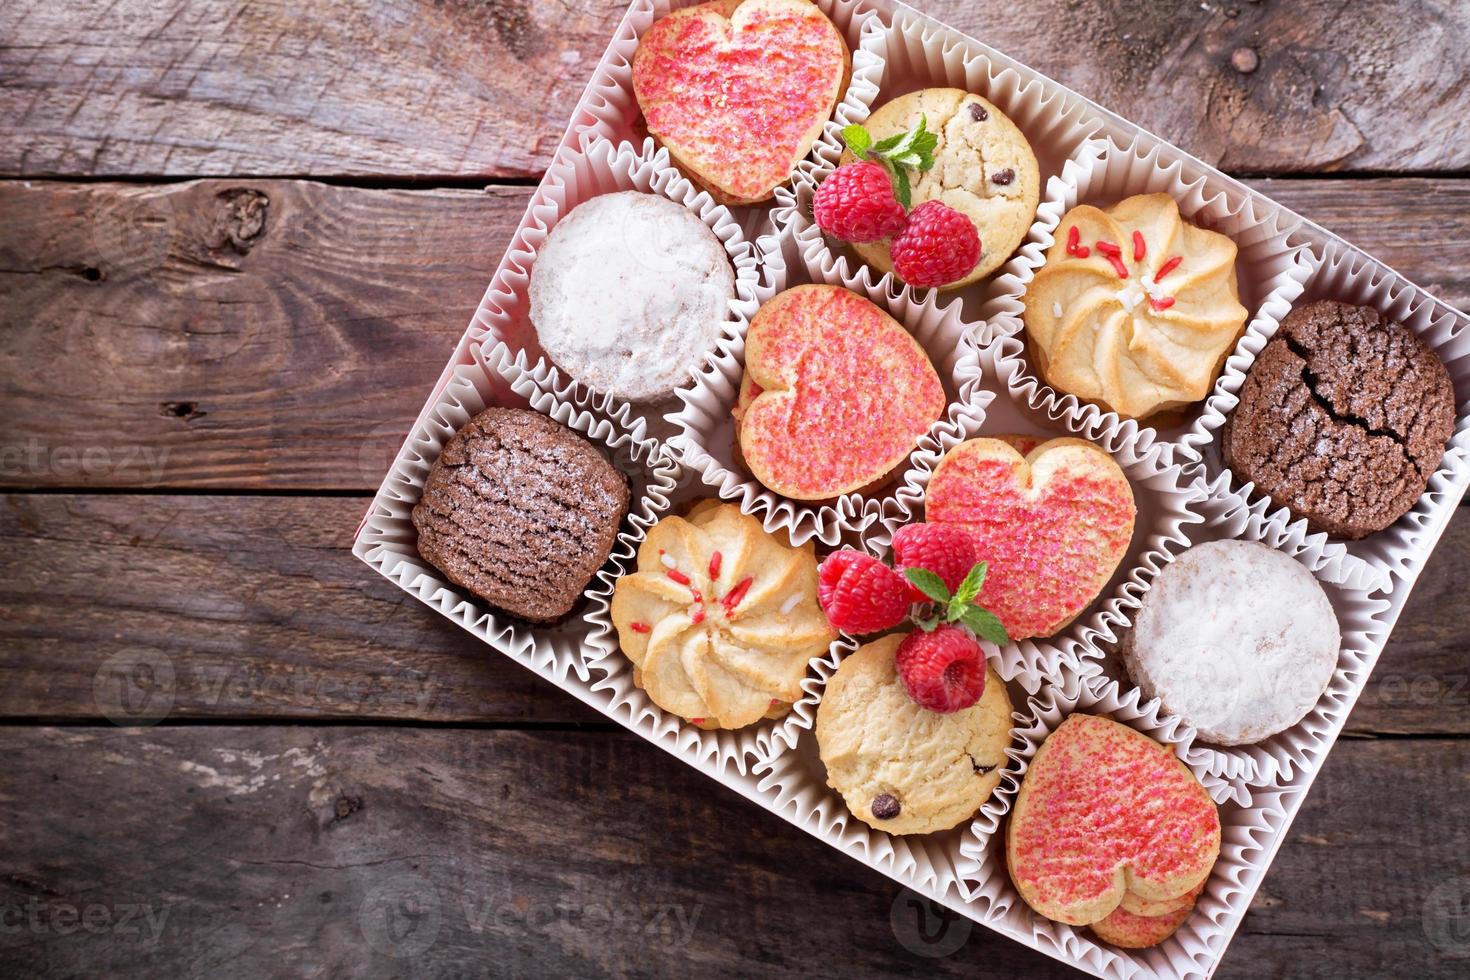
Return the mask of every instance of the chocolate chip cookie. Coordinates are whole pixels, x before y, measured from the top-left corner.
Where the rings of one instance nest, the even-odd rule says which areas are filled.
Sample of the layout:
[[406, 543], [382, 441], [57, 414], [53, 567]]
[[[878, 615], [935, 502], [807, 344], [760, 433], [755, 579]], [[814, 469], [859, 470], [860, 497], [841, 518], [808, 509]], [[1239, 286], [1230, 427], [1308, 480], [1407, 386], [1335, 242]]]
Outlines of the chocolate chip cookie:
[[990, 666], [980, 700], [967, 709], [941, 715], [912, 701], [896, 671], [895, 654], [904, 636], [890, 635], [868, 643], [846, 658], [826, 684], [814, 727], [829, 785], [841, 793], [853, 815], [875, 828], [897, 834], [926, 833], [949, 829], [971, 819], [999, 784], [1011, 732], [1011, 704], [1004, 683]]
[[454, 583], [508, 613], [533, 623], [552, 623], [569, 613], [592, 577], [608, 558], [629, 503], [628, 481], [591, 443], [548, 417], [527, 409], [490, 408], [471, 419], [444, 447], [428, 476], [421, 499], [412, 512], [420, 554]]
[[1228, 419], [1223, 434], [1223, 456], [1239, 480], [1248, 481], [1307, 522], [1312, 530], [1354, 540], [1388, 527], [1414, 506], [1441, 460], [1455, 424], [1455, 395], [1444, 363], [1408, 328], [1384, 317], [1376, 309], [1323, 300], [1293, 311], [1261, 352], [1242, 385], [1239, 404]]

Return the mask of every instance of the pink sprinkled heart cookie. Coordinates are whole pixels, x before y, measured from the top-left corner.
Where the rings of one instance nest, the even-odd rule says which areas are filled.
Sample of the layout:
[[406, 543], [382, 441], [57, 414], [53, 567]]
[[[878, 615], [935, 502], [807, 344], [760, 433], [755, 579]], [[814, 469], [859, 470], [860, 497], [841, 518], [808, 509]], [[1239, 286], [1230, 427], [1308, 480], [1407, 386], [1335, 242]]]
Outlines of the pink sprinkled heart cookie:
[[755, 478], [772, 491], [797, 500], [827, 500], [877, 484], [902, 463], [945, 408], [946, 395], [926, 352], [900, 324], [869, 300], [841, 287], [805, 284], [780, 293], [762, 307], [750, 323], [745, 354], [745, 373], [735, 414], [740, 451]]
[[1220, 851], [1219, 811], [1201, 784], [1168, 748], [1133, 729], [1103, 717], [1073, 713], [1054, 730], [1032, 758], [1016, 799], [1007, 832], [1007, 863], [1013, 881], [1028, 906], [1047, 918], [1073, 925], [1097, 924], [1113, 915], [1129, 892], [1144, 902], [1162, 902], [1190, 893], [1207, 879]]
[[850, 63], [846, 42], [831, 21], [809, 0], [720, 0], [674, 11], [654, 23], [641, 39], [632, 63], [633, 88], [649, 130], [680, 165], [724, 204], [749, 204], [767, 199], [812, 147], [846, 87]]
[[[1111, 456], [1090, 442], [1066, 437], [1042, 442], [1005, 437], [970, 440], [948, 451], [931, 477], [926, 494], [926, 521], [960, 525], [972, 535], [979, 556], [990, 564], [979, 602], [1000, 618], [1012, 640], [1054, 635], [1079, 615], [1106, 584], [1126, 552], [1133, 532], [1136, 509], [1130, 482]], [[1030, 447], [1024, 456], [1017, 446]]]
[[1169, 910], [1153, 915], [1138, 914], [1121, 905], [1106, 917], [1090, 926], [1094, 933], [1106, 942], [1125, 948], [1145, 948], [1157, 945], [1171, 936], [1192, 912], [1198, 895], [1203, 891], [1203, 883], [1195, 889], [1173, 902]]

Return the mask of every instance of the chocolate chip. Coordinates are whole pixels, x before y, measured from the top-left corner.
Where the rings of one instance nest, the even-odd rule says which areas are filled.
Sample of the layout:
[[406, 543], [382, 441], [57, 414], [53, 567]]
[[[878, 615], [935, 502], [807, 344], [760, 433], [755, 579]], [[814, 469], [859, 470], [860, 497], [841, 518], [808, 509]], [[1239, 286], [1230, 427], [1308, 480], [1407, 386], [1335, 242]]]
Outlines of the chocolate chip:
[[1011, 184], [1015, 177], [1015, 173], [1013, 169], [1008, 168], [997, 172], [992, 175], [991, 179], [994, 184], [1002, 186]]
[[968, 110], [972, 119], [977, 122], [982, 122], [988, 120], [988, 112], [983, 105], [977, 102], [968, 103]]
[[870, 809], [874, 818], [880, 820], [886, 820], [896, 818], [901, 811], [901, 806], [898, 800], [890, 794], [885, 793], [877, 796], [873, 801]]

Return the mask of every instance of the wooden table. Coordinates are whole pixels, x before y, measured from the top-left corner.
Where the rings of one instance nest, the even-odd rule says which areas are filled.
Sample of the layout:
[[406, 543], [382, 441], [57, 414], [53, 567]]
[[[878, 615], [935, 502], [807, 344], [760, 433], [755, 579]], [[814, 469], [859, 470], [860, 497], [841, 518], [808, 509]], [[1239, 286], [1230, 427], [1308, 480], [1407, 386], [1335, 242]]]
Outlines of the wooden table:
[[[623, 0], [409, 0], [357, 5], [338, 0], [8, 0], [0, 9], [0, 539], [9, 567], [1, 587], [0, 976], [872, 975], [1065, 976], [1069, 971], [1009, 941], [926, 912], [892, 883], [757, 809], [575, 703], [426, 610], [349, 558], [349, 540], [371, 493], [467, 321], [619, 15]], [[1345, 235], [1460, 307], [1470, 307], [1469, 6], [1428, 0], [1187, 3], [929, 0], [925, 6]], [[1470, 725], [1470, 520], [1452, 524], [1226, 959], [1220, 977], [1465, 976], [1470, 949], [1470, 834], [1465, 817]]]

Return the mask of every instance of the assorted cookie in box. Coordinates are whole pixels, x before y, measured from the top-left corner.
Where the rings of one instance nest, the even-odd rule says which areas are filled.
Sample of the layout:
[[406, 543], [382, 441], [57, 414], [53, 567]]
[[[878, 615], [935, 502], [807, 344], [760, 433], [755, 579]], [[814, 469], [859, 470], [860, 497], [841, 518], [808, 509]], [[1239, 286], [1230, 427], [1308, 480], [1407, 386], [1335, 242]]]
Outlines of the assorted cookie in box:
[[[966, 913], [1023, 939], [1086, 926], [1092, 939], [1053, 939], [1084, 963], [1158, 945], [1192, 963], [1241, 895], [1207, 898], [1221, 862], [1236, 881], [1265, 867], [1222, 839], [1222, 829], [1281, 816], [1251, 795], [1292, 777], [1288, 767], [1233, 768], [1210, 758], [1307, 737], [1334, 684], [1360, 683], [1368, 658], [1343, 661], [1344, 633], [1374, 623], [1384, 605], [1324, 581], [1285, 526], [1220, 522], [1194, 542], [1143, 504], [1162, 491], [1187, 512], [1206, 492], [1197, 460], [1171, 427], [1220, 409], [1224, 375], [1237, 397], [1217, 436], [1226, 465], [1274, 503], [1326, 534], [1357, 539], [1383, 532], [1420, 503], [1457, 431], [1452, 377], [1430, 342], [1377, 306], [1304, 294], [1303, 251], [1258, 200], [1228, 201], [1210, 173], [1188, 181], [1160, 148], [1120, 147], [1118, 121], [961, 43], [934, 49], [942, 28], [886, 3], [719, 0], [694, 6], [636, 5], [588, 92], [606, 92], [559, 152], [552, 193], [534, 205], [473, 329], [368, 520], [361, 554], [495, 643], [522, 651], [557, 650], [563, 687], [772, 808], [893, 874], [966, 895]], [[1020, 372], [1035, 375], [1024, 433], [956, 365], [979, 349], [1014, 404]], [[650, 140], [640, 149], [600, 115], [620, 106]], [[1089, 699], [1050, 697], [1083, 684]]]

